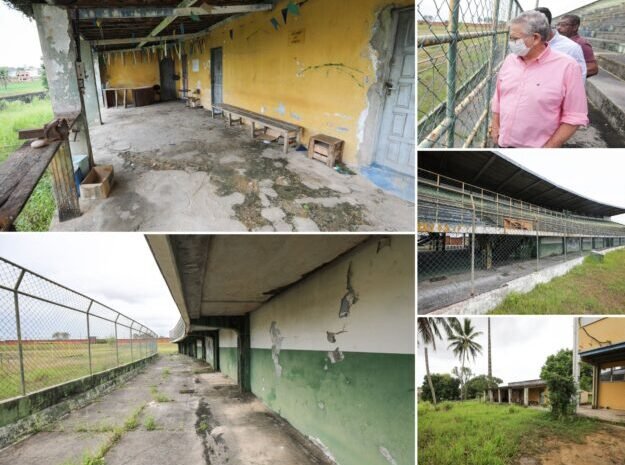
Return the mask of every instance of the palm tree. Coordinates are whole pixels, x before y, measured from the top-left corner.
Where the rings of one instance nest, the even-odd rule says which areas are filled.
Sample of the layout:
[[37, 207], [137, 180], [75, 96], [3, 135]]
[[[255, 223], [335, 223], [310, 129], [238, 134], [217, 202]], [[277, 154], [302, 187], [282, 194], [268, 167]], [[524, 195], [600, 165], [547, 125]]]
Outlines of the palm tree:
[[487, 320], [488, 322], [488, 385], [487, 383], [488, 389], [488, 393], [489, 401], [492, 402], [493, 400], [492, 387], [493, 389], [492, 374], [492, 369], [491, 346], [491, 322], [489, 316]]
[[[452, 334], [448, 337], [448, 341], [451, 341], [447, 349], [453, 349], [453, 352], [461, 362], [461, 370], [464, 371], [465, 365], [469, 358], [475, 359], [477, 355], [482, 353], [482, 346], [474, 340], [483, 333], [474, 328], [470, 319], [465, 318], [462, 325], [459, 324], [452, 327]], [[465, 383], [462, 381], [461, 392], [461, 399], [465, 400], [466, 395], [465, 390]]]
[[436, 339], [442, 340], [441, 333], [439, 327], [441, 327], [449, 337], [453, 334], [452, 327], [459, 327], [460, 324], [457, 318], [429, 317], [422, 317], [417, 319], [418, 325], [418, 332], [424, 347], [426, 374], [434, 406], [437, 402], [436, 399], [435, 390], [433, 385], [429, 368], [429, 364], [428, 349], [427, 345], [431, 344], [433, 349], [436, 350]]

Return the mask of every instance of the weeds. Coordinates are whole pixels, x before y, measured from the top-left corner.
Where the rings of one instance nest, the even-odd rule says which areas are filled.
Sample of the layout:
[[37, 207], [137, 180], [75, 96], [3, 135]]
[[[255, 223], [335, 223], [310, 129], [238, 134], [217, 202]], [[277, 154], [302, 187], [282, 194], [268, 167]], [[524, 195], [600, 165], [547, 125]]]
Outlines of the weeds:
[[153, 417], [152, 416], [148, 416], [145, 421], [144, 423], [144, 427], [145, 427], [147, 431], [152, 431], [156, 429], [156, 423]]
[[158, 391], [155, 385], [152, 385], [150, 389], [151, 394], [154, 400], [159, 403], [168, 402], [172, 400], [166, 396]]

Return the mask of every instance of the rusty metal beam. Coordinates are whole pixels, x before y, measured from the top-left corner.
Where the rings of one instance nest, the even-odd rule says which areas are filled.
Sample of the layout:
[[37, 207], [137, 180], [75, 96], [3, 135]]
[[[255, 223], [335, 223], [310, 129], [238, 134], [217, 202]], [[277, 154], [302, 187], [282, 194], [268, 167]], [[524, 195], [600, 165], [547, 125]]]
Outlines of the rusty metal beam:
[[193, 16], [223, 15], [237, 14], [264, 11], [270, 11], [274, 6], [270, 3], [244, 4], [238, 5], [220, 6], [204, 4], [198, 7], [191, 7], [197, 1], [193, 1], [183, 5], [184, 2], [177, 7], [132, 7], [110, 8], [101, 8], [79, 9], [79, 20], [98, 19], [122, 19], [147, 18]]

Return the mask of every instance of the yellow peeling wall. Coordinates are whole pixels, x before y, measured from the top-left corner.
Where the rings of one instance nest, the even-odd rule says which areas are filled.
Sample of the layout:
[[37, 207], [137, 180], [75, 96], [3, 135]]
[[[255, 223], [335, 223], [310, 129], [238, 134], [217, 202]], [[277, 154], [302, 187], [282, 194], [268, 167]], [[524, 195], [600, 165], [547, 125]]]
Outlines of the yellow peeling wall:
[[[155, 54], [159, 52], [149, 53], [146, 51], [134, 53], [128, 52], [124, 53], [123, 59], [121, 53], [102, 54], [102, 70], [103, 75], [102, 80], [103, 86], [110, 88], [124, 88], [160, 85], [159, 57]], [[131, 93], [128, 93], [129, 102], [132, 101]]]
[[[309, 136], [316, 133], [323, 133], [345, 140], [343, 161], [349, 164], [357, 164], [359, 120], [367, 114], [367, 92], [376, 78], [373, 59], [369, 44], [379, 11], [386, 6], [414, 6], [414, 0], [309, 0], [302, 5], [299, 16], [288, 15], [286, 26], [280, 12], [289, 2], [279, 1], [274, 11], [249, 14], [228, 22], [212, 31], [203, 40], [203, 51], [199, 50], [200, 40], [195, 40], [195, 51], [191, 54], [191, 41], [186, 42], [190, 89], [200, 88], [203, 107], [210, 108], [211, 103], [210, 62], [210, 48], [223, 47], [223, 86], [224, 102], [305, 127], [303, 143], [307, 144]], [[199, 59], [199, 72], [192, 71], [192, 59]], [[273, 17], [279, 22], [277, 31], [270, 22]]]
[[619, 318], [614, 317], [610, 318], [604, 318], [589, 324], [583, 326], [579, 331], [579, 350], [582, 351], [593, 349], [612, 344], [625, 342], [625, 318]]

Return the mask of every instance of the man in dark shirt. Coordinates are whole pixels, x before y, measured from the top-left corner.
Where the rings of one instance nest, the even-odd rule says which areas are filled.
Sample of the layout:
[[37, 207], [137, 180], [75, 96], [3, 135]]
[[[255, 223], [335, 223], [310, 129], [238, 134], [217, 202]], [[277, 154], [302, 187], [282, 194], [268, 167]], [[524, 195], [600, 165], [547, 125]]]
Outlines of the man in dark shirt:
[[582, 49], [587, 68], [587, 73], [586, 78], [597, 74], [599, 70], [598, 66], [591, 44], [578, 34], [578, 30], [581, 22], [580, 17], [576, 15], [563, 15], [557, 25], [557, 29], [560, 34], [567, 37], [580, 45]]

